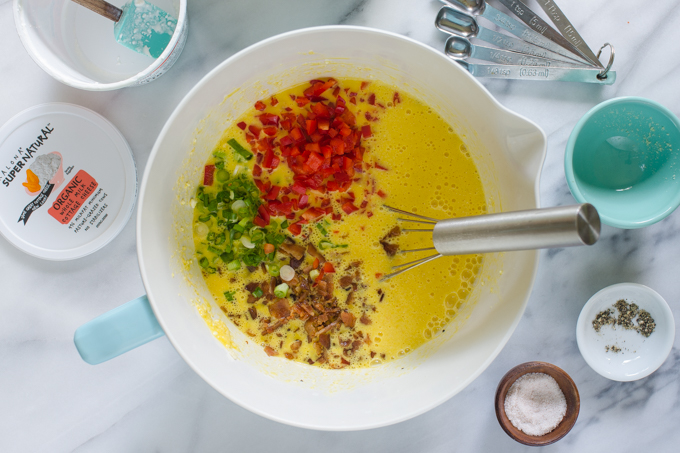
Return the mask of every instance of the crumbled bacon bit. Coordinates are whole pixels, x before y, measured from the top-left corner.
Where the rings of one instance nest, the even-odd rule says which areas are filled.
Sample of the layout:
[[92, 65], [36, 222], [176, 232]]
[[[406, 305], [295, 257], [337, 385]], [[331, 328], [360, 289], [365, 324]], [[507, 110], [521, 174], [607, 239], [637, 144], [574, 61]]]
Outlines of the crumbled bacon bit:
[[398, 244], [396, 244], [388, 243], [384, 241], [380, 241], [380, 243], [388, 256], [392, 257], [393, 256], [398, 252], [399, 248]]
[[340, 313], [340, 316], [342, 321], [347, 327], [352, 328], [355, 326], [356, 319], [354, 315], [351, 313], [344, 311]]
[[249, 306], [248, 311], [250, 315], [253, 320], [257, 318], [258, 316], [257, 309], [254, 307], [250, 307]]
[[361, 323], [366, 325], [370, 325], [372, 322], [365, 313], [361, 315], [360, 321]]
[[270, 314], [274, 317], [278, 319], [287, 318], [290, 314], [290, 306], [287, 299], [278, 299], [273, 303], [269, 307]]
[[330, 347], [330, 335], [327, 334], [323, 334], [319, 335], [319, 342], [325, 349], [329, 349]]
[[269, 356], [277, 356], [278, 354], [278, 352], [269, 346], [265, 346], [264, 349], [265, 353]]

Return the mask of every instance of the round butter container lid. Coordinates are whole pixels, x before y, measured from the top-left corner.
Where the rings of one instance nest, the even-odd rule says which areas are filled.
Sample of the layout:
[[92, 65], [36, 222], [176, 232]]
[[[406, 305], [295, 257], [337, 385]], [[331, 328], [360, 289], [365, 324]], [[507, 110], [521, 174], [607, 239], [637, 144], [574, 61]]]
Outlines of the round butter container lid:
[[36, 106], [23, 111], [8, 121], [0, 130], [0, 233], [16, 247], [33, 256], [50, 260], [71, 260], [91, 254], [109, 243], [123, 228], [131, 216], [137, 194], [137, 173], [130, 147], [117, 129], [99, 114], [80, 106], [62, 103], [51, 103]]

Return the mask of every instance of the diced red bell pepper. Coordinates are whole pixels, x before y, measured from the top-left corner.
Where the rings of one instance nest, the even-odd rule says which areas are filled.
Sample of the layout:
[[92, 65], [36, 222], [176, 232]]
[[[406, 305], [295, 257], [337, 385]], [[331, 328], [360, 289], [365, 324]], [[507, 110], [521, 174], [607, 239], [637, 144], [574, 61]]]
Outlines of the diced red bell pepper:
[[304, 220], [311, 221], [315, 220], [325, 214], [325, 211], [322, 210], [317, 208], [308, 208], [301, 216]]
[[335, 271], [334, 267], [332, 263], [328, 261], [327, 260], [324, 264], [322, 270], [323, 268], [324, 273], [334, 273]]
[[342, 218], [340, 214], [337, 214], [333, 213], [332, 216], [332, 220], [337, 221], [341, 220], [341, 218]]
[[287, 229], [294, 235], [299, 235], [301, 232], [301, 226], [299, 223], [296, 223], [289, 225]]
[[272, 137], [270, 136], [275, 136], [277, 133], [277, 128], [273, 126], [268, 126], [263, 129], [263, 130], [266, 135]]
[[307, 189], [301, 184], [297, 181], [291, 186], [290, 187], [291, 191], [296, 193], [302, 195], [306, 194]]
[[266, 107], [266, 105], [261, 101], [257, 101], [254, 106], [256, 110], [261, 111], [263, 111]]
[[270, 221], [270, 214], [263, 204], [258, 207], [258, 212], [259, 214], [265, 222], [266, 225], [269, 225]]
[[277, 105], [279, 101], [273, 96], [272, 97], [270, 101], [271, 106], [275, 106]]
[[241, 130], [245, 130], [247, 126], [245, 122], [242, 121], [237, 124], [237, 125]]
[[304, 194], [300, 196], [298, 204], [298, 208], [301, 209], [305, 208], [308, 204], [308, 195], [306, 194]]
[[253, 218], [253, 224], [255, 225], [263, 228], [267, 226], [268, 224], [258, 215]]
[[383, 198], [387, 198], [387, 194], [381, 190], [378, 190], [377, 194], [381, 197]]
[[261, 175], [262, 171], [261, 167], [258, 165], [254, 165], [252, 172], [253, 176], [257, 178], [258, 177]]
[[275, 185], [273, 185], [265, 197], [266, 199], [271, 200], [275, 200], [278, 196], [280, 191], [280, 187]]
[[278, 115], [271, 113], [264, 113], [260, 115], [258, 117], [263, 126], [278, 126], [279, 122], [280, 119]]
[[371, 93], [368, 98], [368, 101], [369, 105], [375, 105], [375, 101], [376, 97], [374, 93]]
[[317, 121], [315, 120], [306, 120], [306, 129], [307, 133], [311, 135], [312, 134], [316, 131], [317, 127]]
[[268, 193], [268, 192], [270, 188], [270, 183], [268, 182], [264, 182], [258, 179], [253, 180], [260, 191], [260, 192], [264, 194]]
[[312, 267], [314, 269], [318, 269], [319, 265], [320, 262], [318, 257], [315, 257], [313, 262]]
[[330, 112], [327, 106], [320, 102], [319, 103], [313, 104], [311, 108], [312, 110], [318, 117], [323, 118], [330, 118]]
[[358, 210], [359, 209], [350, 202], [348, 201], [342, 205], [342, 208], [345, 213], [349, 215], [350, 214]]
[[378, 169], [382, 170], [387, 171], [388, 169], [384, 167], [376, 162], [375, 161], [374, 166], [377, 170]]
[[393, 104], [395, 105], [401, 102], [400, 96], [398, 92], [395, 92], [393, 96]]
[[328, 181], [326, 185], [327, 190], [330, 191], [337, 191], [340, 187], [340, 186], [337, 182], [333, 181]]
[[308, 98], [304, 97], [296, 97], [295, 101], [299, 107], [302, 107], [306, 105], [311, 102]]
[[292, 139], [296, 142], [300, 141], [300, 140], [304, 139], [304, 137], [300, 129], [301, 128], [296, 127], [291, 130], [289, 134]]
[[370, 83], [371, 82], [365, 81], [363, 81], [360, 88], [362, 91], [366, 89]]
[[344, 154], [345, 150], [345, 145], [344, 141], [340, 138], [339, 137], [335, 137], [330, 140], [330, 145], [333, 149], [333, 153], [337, 155]]
[[213, 184], [215, 168], [215, 165], [206, 165], [204, 171], [204, 178], [203, 185], [206, 186], [210, 186]]
[[361, 130], [363, 139], [364, 138], [368, 138], [372, 136], [372, 133], [370, 125], [363, 125]]
[[312, 152], [309, 158], [306, 163], [313, 171], [317, 171], [318, 169], [324, 161], [324, 157], [320, 154], [315, 152]]
[[289, 136], [284, 136], [286, 137], [282, 137], [279, 142], [281, 146], [289, 146], [293, 144], [294, 143], [293, 139]]
[[251, 126], [248, 126], [248, 129], [253, 135], [256, 139], [259, 138], [259, 137], [261, 130], [259, 127], [253, 125], [249, 125]]

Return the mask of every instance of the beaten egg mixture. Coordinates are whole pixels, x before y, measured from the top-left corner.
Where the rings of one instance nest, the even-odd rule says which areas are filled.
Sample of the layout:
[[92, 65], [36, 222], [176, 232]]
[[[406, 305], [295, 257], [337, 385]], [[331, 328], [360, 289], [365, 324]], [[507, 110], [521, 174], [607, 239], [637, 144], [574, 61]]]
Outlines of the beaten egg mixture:
[[[452, 128], [436, 112], [411, 95], [377, 81], [323, 79], [300, 85], [261, 101], [227, 129], [206, 165], [204, 185], [199, 188], [194, 215], [194, 238], [196, 253], [207, 285], [220, 307], [237, 327], [264, 347], [267, 354], [328, 368], [363, 367], [393, 360], [417, 348], [445, 328], [468, 298], [483, 263], [482, 255], [444, 257], [386, 281], [379, 281], [397, 263], [410, 261], [432, 253], [400, 254], [398, 250], [432, 247], [430, 233], [401, 233], [396, 214], [381, 206], [387, 205], [426, 216], [443, 219], [487, 213], [481, 179], [466, 146]], [[324, 164], [312, 162], [316, 154], [327, 163], [337, 162], [351, 177], [337, 173], [326, 178], [318, 189], [295, 186], [295, 181], [324, 171]], [[335, 128], [355, 139], [354, 150], [343, 156], [351, 161], [335, 160], [337, 148], [307, 146], [317, 140], [323, 145]], [[291, 150], [319, 150], [296, 157], [283, 156]], [[325, 113], [314, 106], [319, 103], [329, 106], [331, 121], [324, 121]], [[254, 194], [245, 207], [239, 201], [241, 192]], [[286, 143], [267, 156], [267, 145]], [[342, 115], [344, 123], [333, 120], [344, 108], [352, 113]], [[322, 88], [332, 85], [319, 95], [309, 87]], [[310, 165], [292, 169], [291, 165], [304, 161]], [[295, 141], [295, 126], [304, 137]], [[285, 210], [285, 203], [295, 199], [292, 208]], [[272, 194], [274, 186], [282, 189]]]

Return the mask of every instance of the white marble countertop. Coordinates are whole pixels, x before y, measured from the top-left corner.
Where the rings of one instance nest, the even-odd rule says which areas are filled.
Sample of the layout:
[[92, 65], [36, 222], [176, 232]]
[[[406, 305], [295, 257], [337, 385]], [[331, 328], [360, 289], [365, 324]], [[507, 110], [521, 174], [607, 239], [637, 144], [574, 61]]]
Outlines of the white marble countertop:
[[[600, 242], [590, 249], [568, 249], [542, 253], [538, 277], [526, 313], [506, 347], [486, 371], [464, 391], [428, 413], [396, 425], [368, 431], [344, 433], [315, 432], [282, 425], [250, 413], [218, 394], [187, 366], [164, 337], [102, 365], [89, 366], [79, 358], [72, 341], [74, 330], [86, 321], [144, 293], [135, 252], [135, 215], [115, 241], [89, 257], [67, 262], [49, 262], [27, 256], [0, 238], [0, 452], [76, 451], [113, 452], [294, 451], [303, 452], [388, 451], [392, 452], [529, 451], [508, 437], [497, 423], [492, 401], [499, 379], [513, 366], [532, 359], [554, 363], [569, 372], [581, 394], [581, 414], [572, 432], [546, 451], [678, 451], [680, 443], [680, 340], [676, 333], [675, 346], [665, 364], [648, 378], [628, 383], [613, 382], [596, 374], [582, 359], [575, 341], [575, 322], [585, 301], [601, 288], [619, 282], [635, 282], [651, 286], [666, 299], [680, 322], [680, 287], [677, 283], [680, 217], [677, 212], [658, 224], [639, 230], [624, 231], [604, 226]], [[440, 4], [433, 0], [309, 0], [191, 1], [189, 35], [185, 50], [173, 68], [159, 80], [143, 87], [100, 93], [80, 91], [58, 83], [36, 66], [24, 49], [14, 27], [11, 0], [0, 0], [0, 124], [32, 105], [57, 101], [80, 104], [102, 114], [118, 127], [132, 147], [140, 175], [158, 133], [177, 103], [205, 73], [234, 53], [262, 39], [296, 28], [330, 24], [353, 24], [395, 31], [442, 50], [445, 36], [432, 27]], [[676, 110], [680, 102], [680, 85], [677, 78], [680, 10], [675, 0], [660, 0], [650, 7], [633, 0], [564, 0], [559, 3], [592, 48], [608, 41], [616, 45], [617, 82], [613, 86], [480, 80], [503, 105], [537, 122], [548, 133], [549, 145], [541, 183], [542, 205], [573, 204], [563, 173], [563, 154], [568, 135], [579, 118], [597, 102], [623, 95], [645, 96]]]

